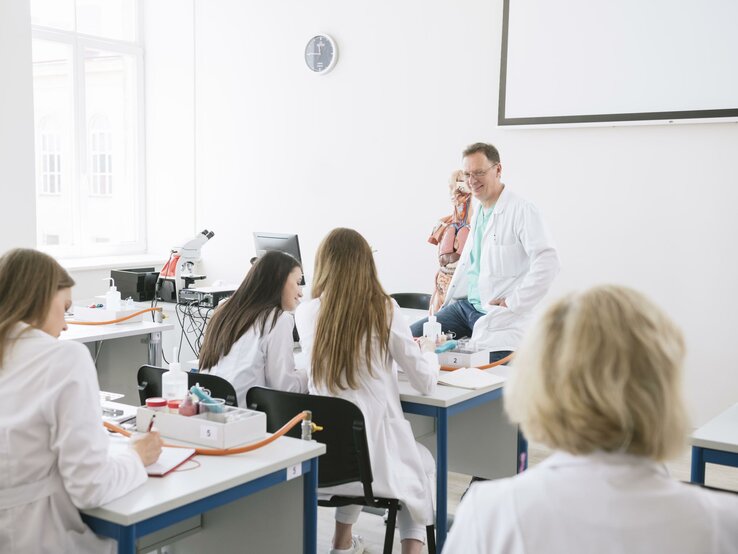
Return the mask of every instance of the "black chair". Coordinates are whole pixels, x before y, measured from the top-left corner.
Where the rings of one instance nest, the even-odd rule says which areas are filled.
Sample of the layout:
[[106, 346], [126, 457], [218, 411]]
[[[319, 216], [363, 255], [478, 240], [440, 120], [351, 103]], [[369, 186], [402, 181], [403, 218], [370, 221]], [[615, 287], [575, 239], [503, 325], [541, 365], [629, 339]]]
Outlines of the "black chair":
[[[202, 387], [211, 391], [211, 395], [215, 398], [224, 398], [226, 405], [237, 407], [237, 396], [234, 388], [231, 383], [224, 378], [206, 373], [194, 372], [188, 372], [188, 386], [191, 387], [199, 383]], [[162, 375], [167, 369], [154, 366], [144, 365], [139, 368], [137, 375], [138, 388], [141, 405], [145, 404], [146, 398], [153, 397], [160, 397], [162, 394]]]
[[396, 293], [390, 295], [397, 303], [401, 308], [424, 310], [428, 310], [430, 305], [431, 295], [423, 293]]
[[[327, 446], [327, 453], [320, 457], [318, 481], [321, 488], [360, 481], [363, 487], [364, 496], [334, 496], [326, 500], [318, 500], [319, 506], [332, 507], [359, 505], [388, 511], [384, 548], [384, 554], [391, 554], [399, 500], [374, 496], [372, 485], [373, 478], [368, 449], [364, 417], [360, 409], [351, 402], [340, 398], [294, 393], [253, 386], [247, 393], [247, 407], [267, 414], [267, 431], [274, 432], [300, 412], [310, 410], [315, 423], [325, 428], [313, 437]], [[427, 529], [428, 552], [435, 553], [435, 529], [431, 524]], [[287, 434], [300, 439], [300, 427], [296, 426]]]

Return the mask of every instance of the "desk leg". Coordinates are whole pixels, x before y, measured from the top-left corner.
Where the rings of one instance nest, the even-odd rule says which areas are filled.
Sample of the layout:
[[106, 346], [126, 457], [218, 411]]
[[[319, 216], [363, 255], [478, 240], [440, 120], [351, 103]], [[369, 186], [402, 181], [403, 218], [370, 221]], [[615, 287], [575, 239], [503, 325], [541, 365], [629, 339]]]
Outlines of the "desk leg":
[[318, 475], [318, 459], [317, 457], [310, 460], [310, 470], [308, 474], [303, 476], [303, 500], [304, 504], [303, 521], [303, 533], [304, 541], [303, 552], [306, 554], [316, 554], [317, 548], [317, 497]]
[[148, 355], [148, 365], [159, 367], [162, 367], [162, 355], [161, 332], [153, 332], [149, 334]]
[[118, 544], [118, 554], [136, 554], [136, 529], [134, 525], [124, 527], [120, 527], [117, 540]]
[[442, 552], [447, 532], [447, 495], [448, 465], [448, 415], [445, 409], [439, 409], [436, 416], [437, 426], [436, 434], [437, 438], [436, 452], [437, 476], [436, 537], [437, 552]]
[[704, 484], [705, 478], [705, 465], [703, 448], [694, 446], [692, 447], [691, 466], [691, 472], [690, 481], [694, 483]]

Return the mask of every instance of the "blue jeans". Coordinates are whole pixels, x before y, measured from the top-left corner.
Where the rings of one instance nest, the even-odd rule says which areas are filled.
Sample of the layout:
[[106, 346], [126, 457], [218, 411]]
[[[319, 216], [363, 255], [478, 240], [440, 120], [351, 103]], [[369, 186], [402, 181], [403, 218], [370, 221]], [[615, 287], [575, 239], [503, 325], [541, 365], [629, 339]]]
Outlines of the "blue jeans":
[[[485, 314], [476, 310], [472, 304], [465, 298], [457, 301], [443, 308], [436, 313], [437, 321], [441, 324], [442, 332], [447, 333], [454, 333], [455, 338], [471, 337], [474, 325], [477, 320]], [[418, 337], [423, 335], [423, 325], [429, 318], [425, 318], [416, 322], [411, 325], [411, 332], [414, 337]], [[510, 351], [490, 352], [489, 364], [505, 357], [511, 353]]]
[[[447, 333], [454, 333], [455, 338], [471, 337], [475, 322], [484, 315], [482, 312], [477, 311], [465, 297], [439, 310], [435, 315], [442, 328], [442, 332]], [[413, 337], [419, 337], [423, 335], [423, 324], [429, 319], [425, 318], [416, 322], [411, 325], [411, 329]]]

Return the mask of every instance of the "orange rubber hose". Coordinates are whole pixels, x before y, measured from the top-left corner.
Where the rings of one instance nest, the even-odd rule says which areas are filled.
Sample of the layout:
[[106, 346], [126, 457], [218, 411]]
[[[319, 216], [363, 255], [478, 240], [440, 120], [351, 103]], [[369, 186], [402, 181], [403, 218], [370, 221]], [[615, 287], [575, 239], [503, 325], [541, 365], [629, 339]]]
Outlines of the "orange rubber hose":
[[76, 321], [72, 320], [66, 321], [67, 324], [78, 325], [103, 325], [119, 323], [127, 320], [147, 312], [156, 311], [162, 311], [162, 307], [156, 307], [152, 308], [147, 308], [136, 312], [127, 316], [122, 317], [117, 319], [106, 321], [89, 321], [91, 322], [83, 321]]
[[[487, 369], [501, 365], [509, 361], [513, 358], [515, 353], [513, 352], [501, 359], [489, 364], [479, 366], [475, 366], [481, 370]], [[444, 371], [453, 371], [461, 368], [441, 365], [440, 369]]]
[[[243, 453], [257, 449], [267, 445], [285, 434], [301, 421], [307, 418], [306, 412], [302, 412], [294, 417], [271, 436], [256, 442], [236, 448], [223, 449], [195, 448], [196, 454], [214, 456], [219, 456]], [[131, 437], [131, 432], [125, 430], [120, 427], [108, 422], [103, 422], [103, 425], [109, 430], [120, 434], [127, 437]], [[164, 443], [164, 446], [176, 448], [192, 448], [191, 446], [181, 445], [175, 445]]]

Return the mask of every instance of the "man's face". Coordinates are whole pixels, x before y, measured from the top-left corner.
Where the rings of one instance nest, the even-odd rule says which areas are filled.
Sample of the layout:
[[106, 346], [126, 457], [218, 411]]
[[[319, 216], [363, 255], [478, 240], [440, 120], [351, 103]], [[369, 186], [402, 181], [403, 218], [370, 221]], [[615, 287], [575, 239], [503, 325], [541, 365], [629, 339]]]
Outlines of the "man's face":
[[464, 158], [463, 164], [466, 181], [474, 197], [480, 201], [484, 207], [488, 207], [494, 203], [497, 199], [502, 190], [501, 177], [501, 164], [492, 162], [481, 152], [477, 152]]

